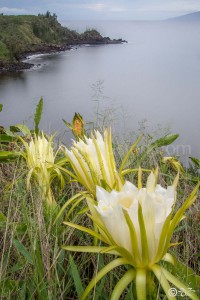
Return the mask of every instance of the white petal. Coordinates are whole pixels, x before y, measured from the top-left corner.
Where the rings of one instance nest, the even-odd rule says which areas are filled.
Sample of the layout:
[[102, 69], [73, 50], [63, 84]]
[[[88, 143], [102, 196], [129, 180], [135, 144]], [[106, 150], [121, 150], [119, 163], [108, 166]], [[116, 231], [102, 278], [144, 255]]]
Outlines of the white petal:
[[110, 193], [108, 192], [103, 188], [99, 186], [96, 186], [96, 195], [98, 202], [101, 200], [108, 201], [109, 197], [110, 197]]
[[166, 189], [161, 186], [162, 185], [157, 184], [155, 189], [155, 193], [159, 193], [163, 195], [165, 195], [166, 191]]
[[155, 230], [155, 217], [154, 202], [153, 195], [149, 193], [146, 193], [144, 200], [143, 198], [142, 206], [142, 210], [145, 226], [147, 237], [148, 244], [150, 256], [151, 260], [156, 254], [156, 249]]
[[152, 171], [149, 176], [148, 176], [146, 189], [147, 189], [148, 192], [153, 192], [155, 189], [156, 183], [156, 179]]

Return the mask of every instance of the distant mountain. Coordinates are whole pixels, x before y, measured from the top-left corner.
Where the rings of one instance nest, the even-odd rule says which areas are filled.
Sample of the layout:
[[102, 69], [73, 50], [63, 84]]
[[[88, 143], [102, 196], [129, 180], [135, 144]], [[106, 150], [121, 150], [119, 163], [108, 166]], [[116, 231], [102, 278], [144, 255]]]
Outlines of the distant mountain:
[[200, 11], [196, 12], [180, 16], [173, 18], [167, 20], [169, 21], [182, 21], [186, 22], [184, 21], [191, 22], [200, 22]]

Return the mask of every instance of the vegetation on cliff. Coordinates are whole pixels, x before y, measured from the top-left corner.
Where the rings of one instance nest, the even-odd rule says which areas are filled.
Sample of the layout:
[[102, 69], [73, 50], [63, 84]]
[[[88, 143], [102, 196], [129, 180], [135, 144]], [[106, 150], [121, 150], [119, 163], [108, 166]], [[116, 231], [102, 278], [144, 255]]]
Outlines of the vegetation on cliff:
[[25, 53], [44, 52], [48, 52], [65, 50], [71, 45], [90, 43], [92, 44], [97, 43], [113, 43], [121, 42], [121, 40], [112, 40], [102, 37], [100, 33], [94, 29], [88, 30], [81, 34], [75, 31], [62, 26], [58, 21], [56, 15], [47, 11], [45, 15], [39, 14], [38, 16], [30, 15], [8, 16], [0, 15], [0, 66], [11, 63], [16, 63], [22, 58]]

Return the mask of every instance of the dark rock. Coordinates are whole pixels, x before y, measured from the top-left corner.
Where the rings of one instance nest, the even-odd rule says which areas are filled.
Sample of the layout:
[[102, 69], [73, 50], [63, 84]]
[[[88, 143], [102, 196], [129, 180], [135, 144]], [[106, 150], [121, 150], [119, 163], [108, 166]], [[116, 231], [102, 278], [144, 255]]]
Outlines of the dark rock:
[[11, 72], [15, 72], [24, 70], [29, 69], [34, 66], [33, 64], [22, 62], [8, 63], [4, 63], [0, 62], [0, 74], [5, 73]]

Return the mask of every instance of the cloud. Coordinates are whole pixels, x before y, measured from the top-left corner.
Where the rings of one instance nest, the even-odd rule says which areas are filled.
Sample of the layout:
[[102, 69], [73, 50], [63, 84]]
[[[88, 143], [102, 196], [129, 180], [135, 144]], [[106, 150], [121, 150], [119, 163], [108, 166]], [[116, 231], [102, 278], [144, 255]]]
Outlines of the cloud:
[[0, 13], [9, 14], [15, 14], [13, 15], [18, 14], [25, 14], [28, 12], [24, 9], [18, 8], [16, 8], [0, 7]]
[[128, 11], [128, 9], [121, 7], [111, 7], [110, 10], [112, 12], [124, 12]]
[[85, 8], [87, 8], [91, 10], [97, 11], [101, 11], [106, 9], [109, 7], [105, 4], [101, 3], [97, 3], [95, 4], [91, 4], [87, 5], [86, 3]]
[[127, 11], [127, 8], [113, 5], [112, 4], [98, 3], [85, 3], [81, 4], [70, 5], [71, 7], [88, 10], [89, 11], [93, 11], [98, 13], [99, 12], [111, 12], [115, 13], [119, 12], [123, 12]]

